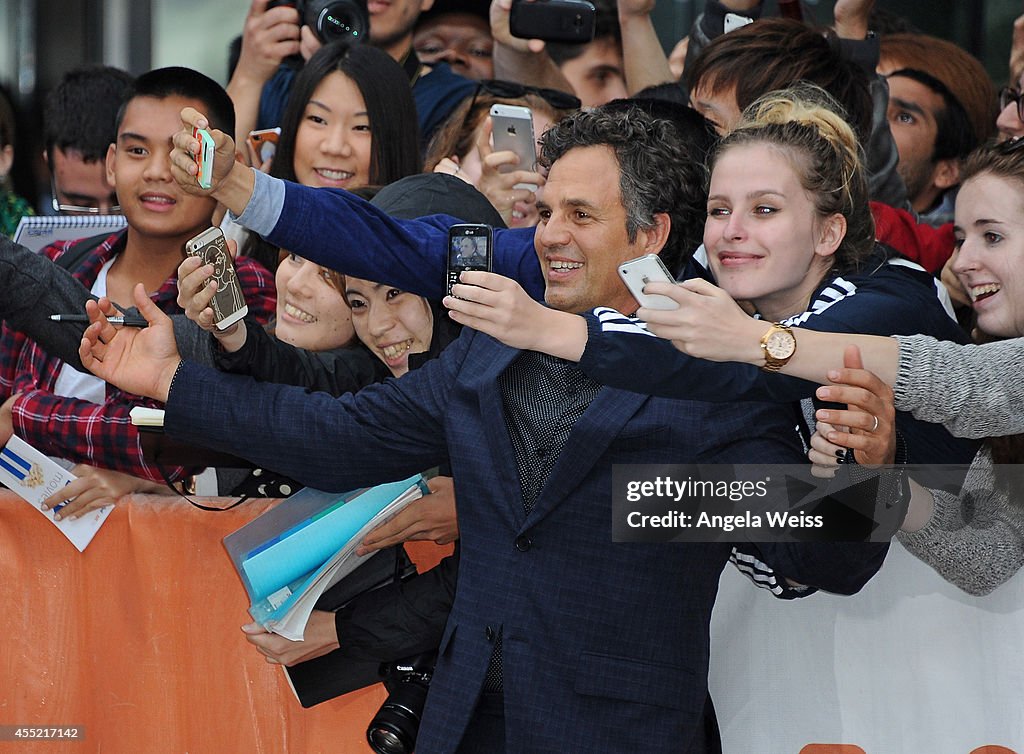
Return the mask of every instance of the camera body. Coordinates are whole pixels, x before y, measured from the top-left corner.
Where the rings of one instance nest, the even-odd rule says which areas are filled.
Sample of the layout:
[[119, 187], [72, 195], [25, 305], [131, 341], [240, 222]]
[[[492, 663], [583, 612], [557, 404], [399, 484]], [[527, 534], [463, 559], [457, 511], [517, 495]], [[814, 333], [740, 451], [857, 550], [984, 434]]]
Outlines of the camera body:
[[270, 0], [267, 5], [268, 9], [278, 6], [293, 6], [298, 11], [302, 25], [309, 26], [323, 44], [343, 39], [353, 42], [360, 42], [369, 37], [370, 27], [367, 0]]
[[510, 32], [513, 37], [528, 39], [535, 38], [551, 42], [560, 42], [578, 44], [589, 42], [594, 38], [596, 18], [596, 7], [586, 0], [515, 0], [511, 7], [509, 20]]
[[437, 655], [435, 650], [391, 663], [382, 664], [380, 670], [382, 681], [390, 694], [370, 723], [367, 730], [367, 739], [372, 749], [379, 754], [409, 754], [414, 751], [416, 739], [425, 702]]

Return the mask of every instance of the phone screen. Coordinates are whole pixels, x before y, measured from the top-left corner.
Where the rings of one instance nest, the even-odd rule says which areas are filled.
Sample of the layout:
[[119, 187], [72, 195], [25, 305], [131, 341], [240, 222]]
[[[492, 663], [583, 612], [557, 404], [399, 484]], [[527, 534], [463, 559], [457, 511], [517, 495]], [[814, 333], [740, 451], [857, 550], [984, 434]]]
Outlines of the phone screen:
[[460, 273], [465, 270], [477, 270], [490, 271], [492, 267], [492, 233], [489, 225], [469, 225], [453, 225], [449, 230], [447, 289], [448, 295], [452, 295], [451, 286], [458, 282]]

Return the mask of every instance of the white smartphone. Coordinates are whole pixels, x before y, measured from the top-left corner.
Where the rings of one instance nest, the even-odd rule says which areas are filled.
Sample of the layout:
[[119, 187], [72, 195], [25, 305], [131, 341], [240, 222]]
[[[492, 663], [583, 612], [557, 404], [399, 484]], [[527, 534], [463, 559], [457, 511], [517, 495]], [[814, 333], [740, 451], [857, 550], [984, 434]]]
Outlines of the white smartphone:
[[641, 307], [664, 310], [678, 309], [679, 305], [673, 298], [663, 295], [644, 294], [644, 288], [648, 282], [660, 282], [675, 283], [676, 281], [658, 255], [648, 254], [641, 257], [630, 260], [620, 265], [618, 271], [621, 278]]
[[749, 17], [734, 13], [726, 13], [724, 17], [723, 28], [723, 33], [727, 33], [752, 23], [753, 19]]
[[185, 243], [186, 254], [201, 257], [205, 263], [214, 265], [214, 275], [209, 279], [217, 282], [217, 290], [210, 304], [214, 312], [214, 322], [218, 329], [224, 330], [237, 322], [247, 315], [248, 309], [236, 273], [232, 258], [228, 251], [224, 234], [218, 227], [211, 227]]
[[[506, 173], [516, 169], [536, 170], [536, 142], [533, 129], [532, 113], [528, 107], [494, 104], [489, 112], [492, 122], [493, 146], [494, 151], [513, 151], [519, 158], [519, 165], [507, 165], [499, 168], [499, 172]], [[536, 184], [521, 183], [515, 185], [514, 188], [534, 191], [538, 188]]]

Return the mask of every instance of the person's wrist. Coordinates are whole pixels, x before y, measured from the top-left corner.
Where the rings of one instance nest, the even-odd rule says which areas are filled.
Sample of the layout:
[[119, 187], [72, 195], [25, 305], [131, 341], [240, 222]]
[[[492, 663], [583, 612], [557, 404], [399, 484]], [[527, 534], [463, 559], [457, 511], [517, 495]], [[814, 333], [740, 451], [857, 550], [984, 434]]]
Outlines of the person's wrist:
[[750, 318], [750, 323], [744, 325], [743, 335], [739, 342], [742, 342], [742, 352], [737, 352], [738, 360], [761, 368], [765, 363], [765, 353], [760, 342], [765, 335], [775, 324], [767, 320]]
[[183, 366], [184, 362], [180, 357], [176, 357], [163, 372], [157, 383], [157, 395], [151, 396], [162, 402], [166, 403], [168, 399], [175, 380]]
[[252, 167], [244, 165], [236, 161], [232, 161], [231, 170], [210, 194], [227, 207], [237, 217], [243, 213], [254, 192], [255, 180]]
[[537, 350], [559, 358], [577, 362], [581, 359], [588, 340], [587, 321], [583, 316], [562, 312], [544, 307], [544, 315], [533, 332], [539, 333], [538, 342], [533, 350]]
[[621, 26], [633, 24], [637, 22], [651, 22], [651, 13], [654, 7], [646, 7], [641, 10], [633, 10], [621, 5], [618, 7], [618, 19]]
[[244, 71], [241, 63], [226, 88], [229, 92], [230, 91], [240, 88], [248, 89], [253, 88], [261, 88], [273, 74], [273, 70], [265, 74], [261, 71], [254, 71], [251, 66], [247, 66]]
[[247, 329], [243, 322], [237, 322], [224, 331], [214, 330], [213, 334], [222, 349], [228, 353], [235, 353], [243, 347], [247, 338]]

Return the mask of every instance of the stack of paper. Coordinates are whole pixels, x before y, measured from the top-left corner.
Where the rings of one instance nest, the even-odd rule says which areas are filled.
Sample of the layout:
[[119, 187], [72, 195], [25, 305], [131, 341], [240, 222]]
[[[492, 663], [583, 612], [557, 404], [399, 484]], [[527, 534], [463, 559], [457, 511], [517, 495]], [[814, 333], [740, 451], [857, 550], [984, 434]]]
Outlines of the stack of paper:
[[250, 613], [263, 627], [292, 640], [301, 640], [310, 614], [319, 597], [374, 553], [357, 557], [355, 550], [367, 533], [429, 490], [422, 476], [416, 475], [407, 479], [340, 495], [307, 488], [288, 498], [279, 505], [225, 538], [224, 545], [241, 577], [251, 602]]

